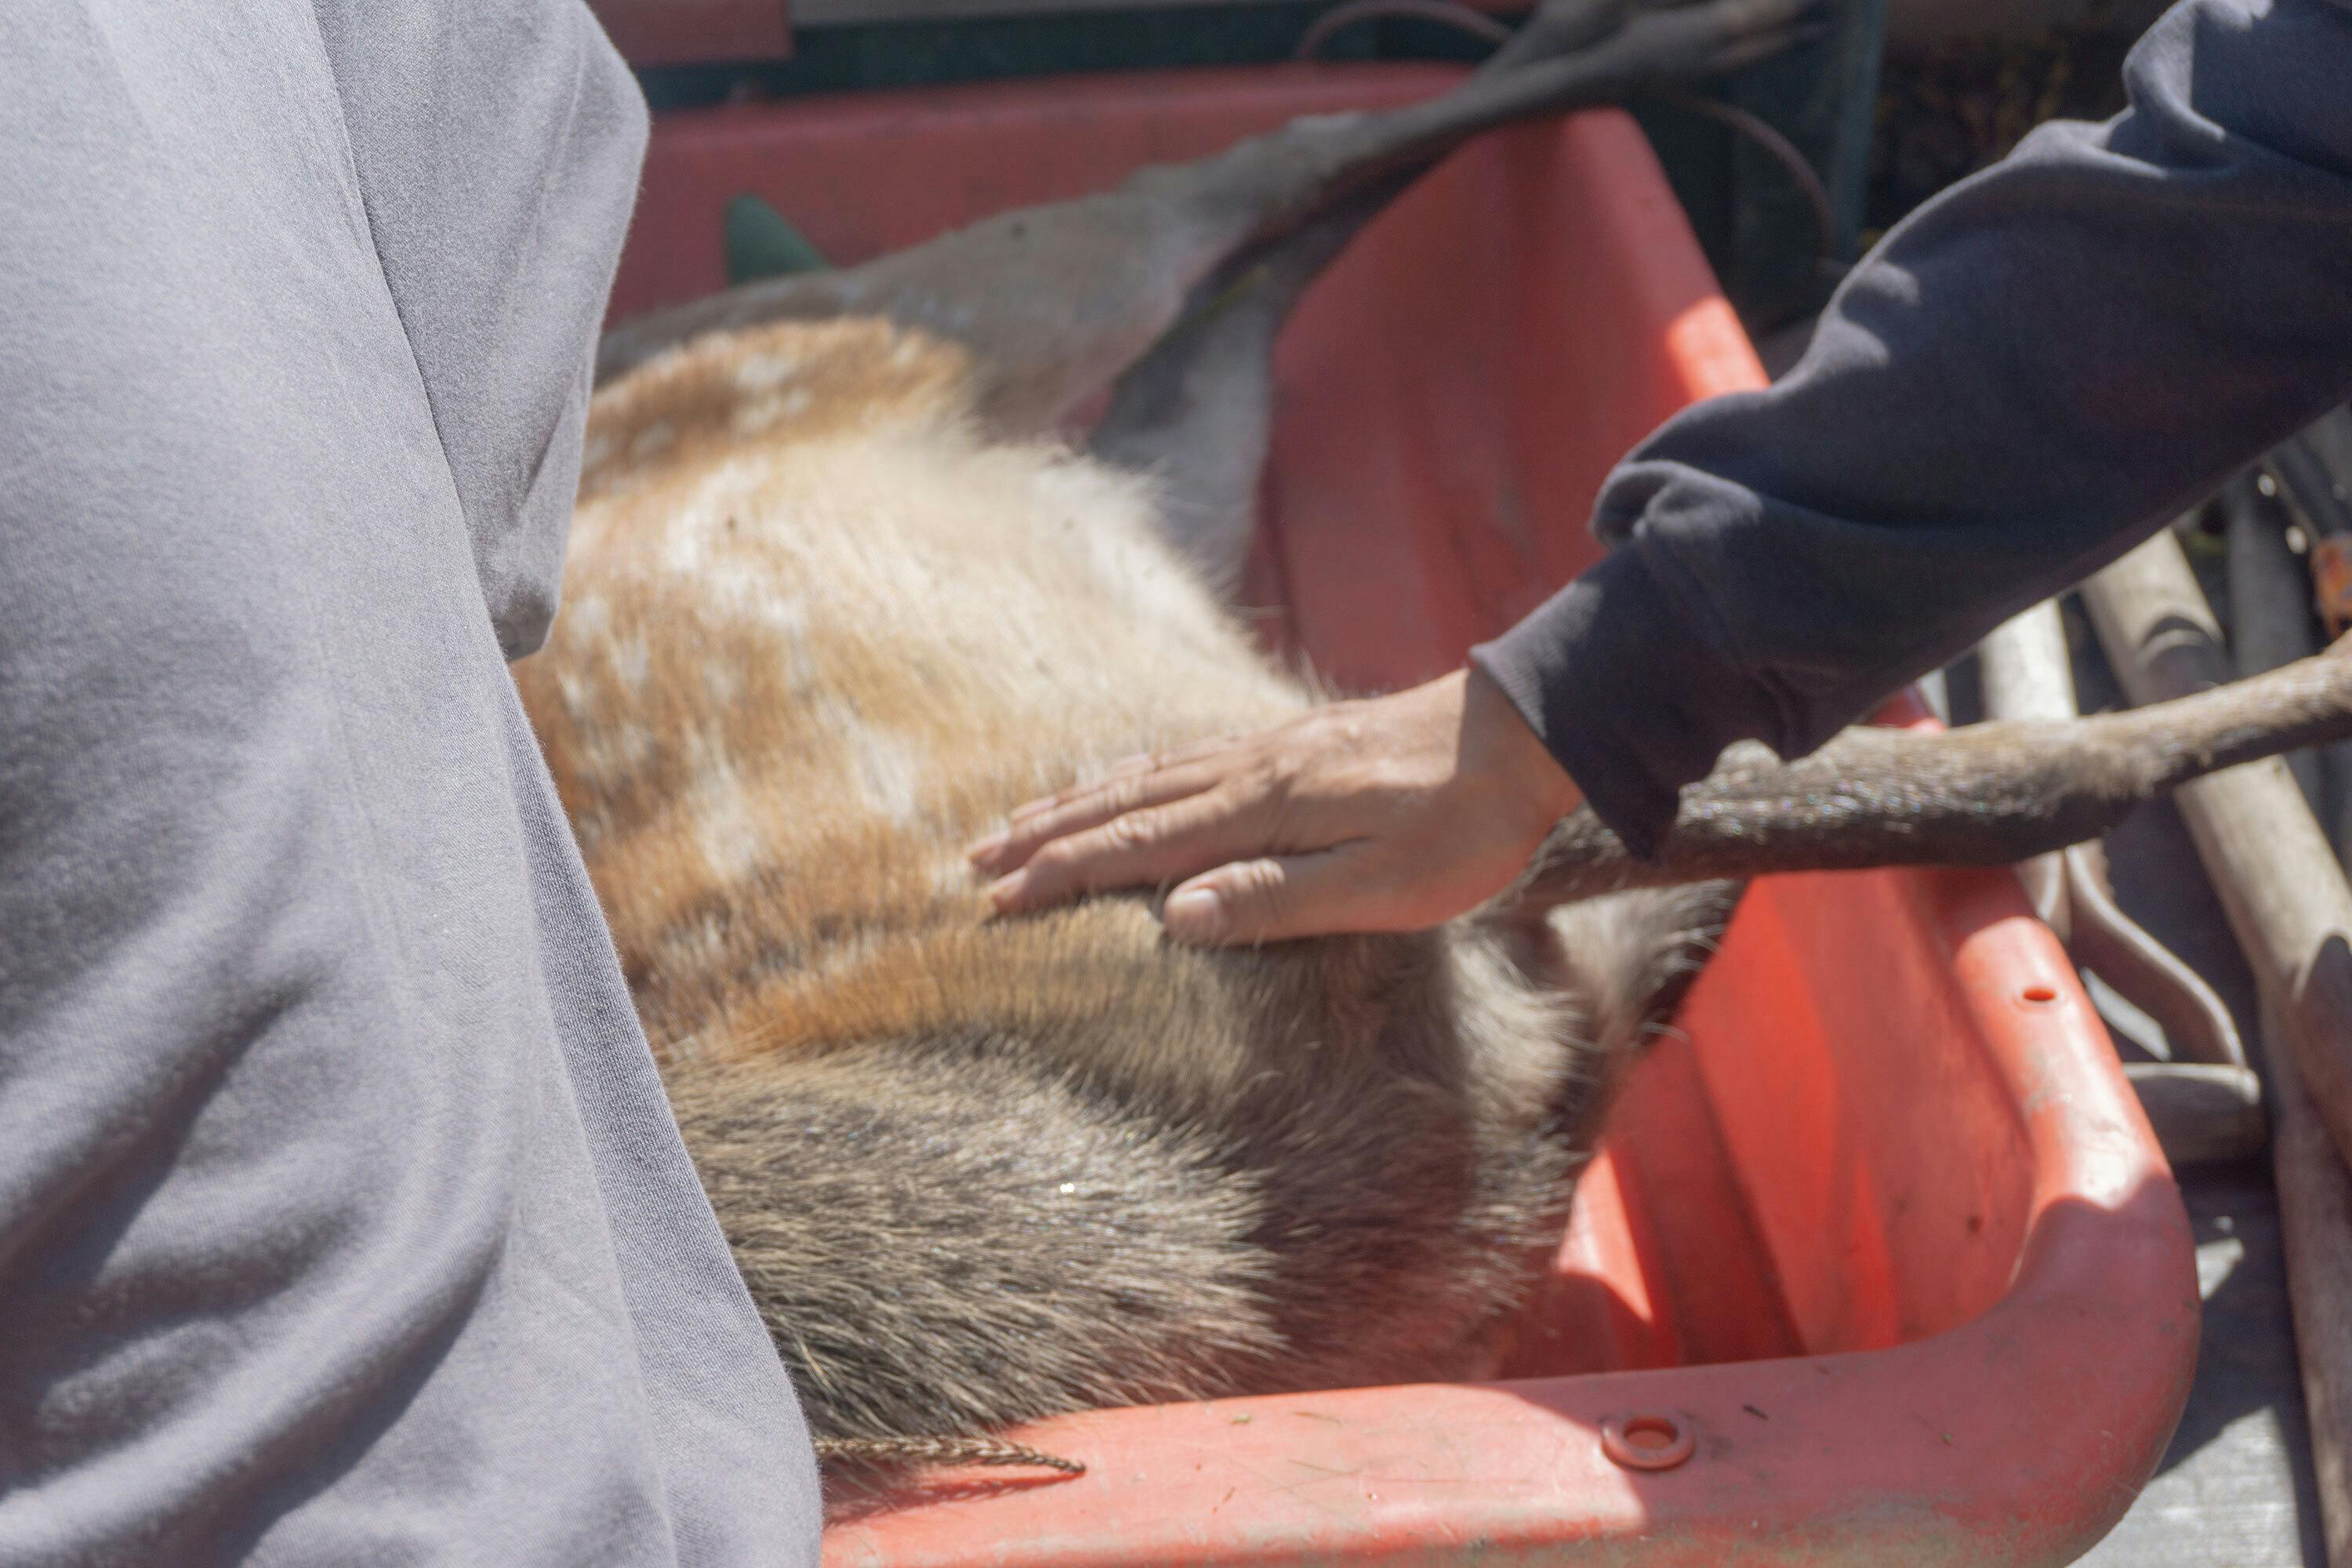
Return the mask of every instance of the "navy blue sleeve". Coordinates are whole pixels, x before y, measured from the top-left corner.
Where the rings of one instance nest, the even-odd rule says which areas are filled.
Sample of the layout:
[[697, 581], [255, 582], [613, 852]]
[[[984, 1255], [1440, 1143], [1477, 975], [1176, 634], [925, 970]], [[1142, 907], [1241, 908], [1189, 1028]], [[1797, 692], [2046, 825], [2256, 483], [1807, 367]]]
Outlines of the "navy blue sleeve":
[[1473, 652], [1613, 828], [1645, 854], [1672, 820], [1677, 793], [1736, 739], [1760, 739], [1786, 757], [1807, 752], [1908, 680], [1948, 661], [2006, 616], [2094, 572], [2277, 440], [2352, 393], [2352, 0], [2183, 0], [2142, 39], [2126, 66], [2131, 108], [2105, 125], [2045, 125], [2003, 162], [1942, 194], [1896, 227], [1840, 288], [1802, 363], [1770, 390], [1715, 399], [1679, 415], [1638, 448], [1603, 487], [1595, 526], [1613, 552], [1518, 626]]

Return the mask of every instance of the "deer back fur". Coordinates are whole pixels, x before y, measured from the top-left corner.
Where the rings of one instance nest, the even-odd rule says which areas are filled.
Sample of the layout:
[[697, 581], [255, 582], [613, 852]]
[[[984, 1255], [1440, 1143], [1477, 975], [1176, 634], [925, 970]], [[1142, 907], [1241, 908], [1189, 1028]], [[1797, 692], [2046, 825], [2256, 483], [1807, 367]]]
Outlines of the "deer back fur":
[[1466, 921], [1428, 934], [1327, 939], [1224, 952], [1170, 945], [1146, 896], [1107, 896], [1029, 920], [992, 920], [961, 849], [1016, 804], [1134, 752], [1282, 720], [1313, 702], [1167, 542], [1147, 482], [1055, 447], [983, 440], [964, 351], [873, 319], [777, 323], [699, 340], [645, 363], [596, 396], [561, 613], [546, 649], [517, 671], [692, 1153], [744, 1274], [822, 1436], [964, 1434], [1074, 1407], [1491, 1373], [1512, 1312], [1552, 1247], [1609, 1083], [1723, 910], [1719, 889], [1640, 895], [1507, 930]]

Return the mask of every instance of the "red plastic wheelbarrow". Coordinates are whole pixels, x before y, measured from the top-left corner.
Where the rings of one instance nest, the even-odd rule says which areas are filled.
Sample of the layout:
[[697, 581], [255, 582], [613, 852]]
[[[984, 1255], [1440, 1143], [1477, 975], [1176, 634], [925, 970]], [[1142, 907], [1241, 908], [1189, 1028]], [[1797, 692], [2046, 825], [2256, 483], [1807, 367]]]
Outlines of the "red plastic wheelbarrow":
[[[825, 1544], [830, 1563], [1087, 1565], [1559, 1560], [1622, 1564], [2036, 1564], [2069, 1562], [2113, 1524], [2150, 1473], [2179, 1416], [2194, 1367], [2199, 1315], [2189, 1233], [2168, 1172], [2068, 963], [2006, 875], [1897, 872], [1775, 879], [1757, 886], [1670, 1039], [1640, 1071], [1504, 1382], [1373, 1389], [1089, 1413], [1019, 1434], [1091, 1467], [1074, 1481], [944, 1472], [891, 1509], [835, 1524]], [[1253, 584], [1276, 636], [1346, 686], [1391, 687], [1445, 669], [1592, 558], [1586, 514], [1607, 467], [1657, 421], [1695, 399], [1760, 386], [1761, 372], [1633, 122], [1600, 111], [1496, 138], [1458, 156], [1370, 229], [1310, 298], [1282, 344], [1280, 415]], [[1143, 162], [1195, 155], [1297, 113], [1395, 101], [1438, 90], [1450, 72], [1381, 66], [1175, 73], [1011, 84], [677, 114], [657, 126], [616, 312], [697, 296], [720, 285], [721, 209], [739, 192], [768, 198], [835, 259], [855, 260], [1002, 208], [1099, 188]]]

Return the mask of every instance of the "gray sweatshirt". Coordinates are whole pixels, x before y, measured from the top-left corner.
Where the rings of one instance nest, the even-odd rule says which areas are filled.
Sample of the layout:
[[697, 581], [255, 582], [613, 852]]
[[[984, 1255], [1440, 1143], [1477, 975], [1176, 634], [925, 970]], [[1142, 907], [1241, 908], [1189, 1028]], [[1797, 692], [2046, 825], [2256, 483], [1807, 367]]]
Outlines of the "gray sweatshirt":
[[1646, 853], [1671, 822], [1679, 787], [1705, 774], [1728, 742], [1759, 739], [1787, 757], [1809, 752], [1896, 688], [1948, 660], [2009, 615], [2075, 582], [2136, 543], [2230, 473], [2352, 392], [2352, 0], [2183, 0], [2136, 47], [2126, 68], [2131, 107], [2107, 124], [2043, 126], [2002, 163], [1944, 193], [1900, 224], [1842, 285], [1801, 363], [1769, 390], [1711, 400], [1668, 422], [1611, 477], [1598, 500], [1596, 529], [1613, 552], [1473, 660], [1502, 687], [1611, 826]]
[[820, 1522], [814, 1461], [793, 1394], [679, 1142], [603, 921], [504, 661], [537, 645], [552, 613], [581, 453], [590, 354], [634, 194], [646, 121], [637, 88], [577, 0], [5, 0], [0, 18], [0, 1565], [722, 1568], [814, 1562]]

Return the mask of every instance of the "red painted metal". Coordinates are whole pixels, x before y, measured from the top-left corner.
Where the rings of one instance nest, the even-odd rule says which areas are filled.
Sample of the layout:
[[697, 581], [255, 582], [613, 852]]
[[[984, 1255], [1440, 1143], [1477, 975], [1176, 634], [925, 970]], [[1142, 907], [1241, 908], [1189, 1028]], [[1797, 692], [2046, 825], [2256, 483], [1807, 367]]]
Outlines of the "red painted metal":
[[[2199, 1321], [2189, 1237], [2168, 1172], [2063, 954], [2003, 875], [1897, 873], [1780, 879], [1757, 887], [1680, 1021], [1639, 1071], [1499, 1384], [1359, 1390], [1080, 1415], [1020, 1435], [1092, 1467], [1076, 1481], [956, 1471], [832, 1527], [825, 1551], [833, 1564], [1152, 1565], [1573, 1560], [1605, 1564], [2045, 1564], [2069, 1562], [2119, 1516], [2160, 1455], [2188, 1391]], [[1759, 386], [1762, 374], [1632, 122], [1600, 112], [1495, 138], [1457, 158], [1376, 225], [1318, 287], [1281, 345], [1280, 410], [1255, 584], [1276, 636], [1349, 686], [1390, 686], [1446, 668], [1593, 556], [1584, 518], [1609, 464], [1659, 419], [1696, 398]], [[1449, 79], [1431, 68], [1360, 67], [1163, 75], [993, 87], [714, 112], [660, 123], [620, 295], [624, 310], [716, 287], [719, 208], [739, 189], [763, 194], [835, 256], [854, 259], [1001, 207], [1097, 187], [1143, 161], [1197, 153], [1295, 113], [1419, 97]], [[1647, 1415], [1690, 1437], [1691, 1454], [1668, 1469], [1628, 1468], [1604, 1452], [1604, 1433]]]
[[634, 67], [647, 67], [780, 59], [793, 54], [788, 0], [586, 0], [618, 50]]

